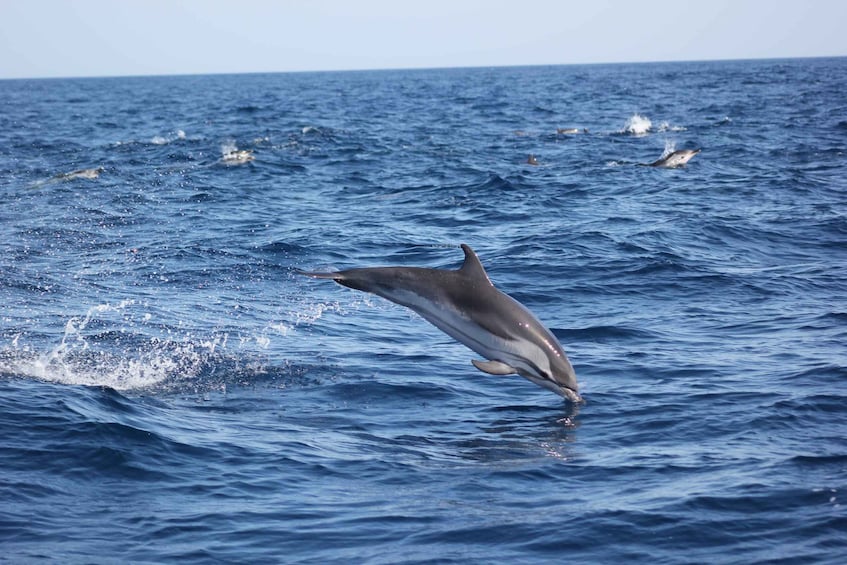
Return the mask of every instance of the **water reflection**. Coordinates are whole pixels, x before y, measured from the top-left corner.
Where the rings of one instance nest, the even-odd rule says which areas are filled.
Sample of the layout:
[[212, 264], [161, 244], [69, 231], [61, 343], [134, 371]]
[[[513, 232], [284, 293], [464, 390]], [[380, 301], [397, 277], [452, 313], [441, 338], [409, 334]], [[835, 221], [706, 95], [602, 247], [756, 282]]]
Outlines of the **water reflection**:
[[458, 455], [464, 459], [508, 465], [523, 464], [541, 458], [550, 457], [568, 462], [574, 458], [574, 450], [579, 422], [580, 405], [566, 402], [554, 408], [531, 405], [506, 406], [488, 409], [487, 413], [496, 412], [498, 417], [486, 423], [480, 423], [477, 433], [470, 439], [465, 438], [454, 442]]

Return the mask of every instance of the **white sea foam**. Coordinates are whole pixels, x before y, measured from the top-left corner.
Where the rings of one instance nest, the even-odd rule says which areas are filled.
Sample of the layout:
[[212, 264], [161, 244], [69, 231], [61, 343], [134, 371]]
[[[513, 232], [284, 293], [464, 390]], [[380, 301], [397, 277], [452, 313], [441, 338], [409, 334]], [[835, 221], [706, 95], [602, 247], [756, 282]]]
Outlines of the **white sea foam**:
[[682, 132], [687, 130], [687, 128], [683, 126], [672, 125], [666, 121], [662, 121], [657, 129], [658, 132], [665, 132], [669, 131], [674, 132]]
[[134, 356], [127, 354], [117, 354], [93, 350], [86, 353], [69, 353], [58, 348], [45, 354], [26, 350], [2, 362], [3, 370], [37, 379], [71, 385], [106, 386], [119, 390], [127, 390], [148, 388], [161, 383], [177, 373], [183, 376], [197, 373], [197, 361], [203, 356], [192, 345], [184, 345], [179, 349], [169, 351], [151, 343], [149, 351], [138, 353]]
[[[134, 300], [125, 300], [114, 304], [108, 303], [91, 306], [83, 316], [73, 317], [66, 321], [62, 338], [57, 346], [45, 348], [22, 343], [26, 338], [16, 333], [7, 348], [0, 349], [0, 372], [70, 385], [106, 386], [119, 390], [145, 389], [157, 386], [171, 379], [190, 380], [214, 365], [221, 356], [217, 349], [226, 349], [227, 333], [216, 333], [210, 336], [194, 337], [188, 332], [177, 338], [144, 337], [137, 330], [149, 330], [150, 312], [132, 313], [137, 305]], [[103, 337], [104, 328], [108, 328], [107, 337]]]
[[[25, 333], [8, 334], [4, 345], [0, 345], [0, 373], [69, 385], [106, 386], [120, 391], [158, 389], [199, 391], [222, 389], [230, 378], [244, 379], [256, 374], [265, 374], [270, 366], [268, 351], [279, 345], [279, 341], [300, 326], [312, 324], [328, 311], [341, 311], [352, 306], [335, 301], [299, 303], [282, 316], [282, 320], [257, 330], [242, 332], [231, 328], [206, 331], [188, 328], [181, 323], [165, 327], [157, 325], [158, 316], [152, 311], [149, 303], [128, 299], [91, 306], [84, 313], [66, 320], [58, 344], [45, 346], [32, 344]], [[357, 299], [351, 304], [354, 308], [362, 302]]]
[[621, 133], [626, 133], [638, 136], [645, 135], [652, 129], [652, 123], [650, 119], [635, 113], [627, 121], [624, 127], [621, 131]]

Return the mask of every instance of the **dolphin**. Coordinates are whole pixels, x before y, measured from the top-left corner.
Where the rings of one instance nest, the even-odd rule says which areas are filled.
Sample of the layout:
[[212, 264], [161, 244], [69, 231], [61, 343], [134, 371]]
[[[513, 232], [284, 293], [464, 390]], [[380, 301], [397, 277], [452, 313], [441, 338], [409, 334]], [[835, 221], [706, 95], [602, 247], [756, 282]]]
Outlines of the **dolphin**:
[[480, 371], [494, 375], [517, 374], [573, 402], [581, 402], [575, 372], [558, 340], [530, 311], [517, 301], [494, 287], [477, 255], [468, 245], [461, 244], [465, 260], [459, 269], [451, 270], [410, 267], [388, 267], [362, 268], [333, 272], [310, 272], [297, 270], [299, 274], [321, 279], [331, 279], [346, 287], [371, 293], [411, 309], [433, 325], [486, 359], [471, 362]]
[[692, 150], [684, 149], [682, 150], [676, 150], [652, 163], [646, 164], [647, 166], [669, 168], [675, 168], [683, 166], [702, 150], [698, 149]]
[[80, 178], [92, 180], [98, 178], [100, 174], [105, 170], [102, 166], [97, 168], [83, 169], [73, 171], [66, 173], [61, 173], [54, 176], [53, 179], [58, 180], [71, 180]]
[[252, 150], [239, 150], [233, 149], [224, 153], [222, 157], [222, 162], [226, 164], [241, 164], [246, 163], [255, 159]]
[[96, 167], [98, 168], [80, 169], [65, 173], [59, 173], [45, 180], [36, 181], [30, 185], [30, 188], [40, 188], [47, 185], [51, 185], [55, 183], [63, 182], [78, 179], [84, 179], [93, 180], [98, 178], [105, 169], [102, 167]]

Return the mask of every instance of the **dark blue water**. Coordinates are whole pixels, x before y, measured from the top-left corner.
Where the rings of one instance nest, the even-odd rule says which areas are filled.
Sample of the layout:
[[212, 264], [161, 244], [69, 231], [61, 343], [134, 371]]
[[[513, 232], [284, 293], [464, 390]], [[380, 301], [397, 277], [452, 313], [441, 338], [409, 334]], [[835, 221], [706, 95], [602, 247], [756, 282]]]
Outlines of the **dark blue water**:
[[[19, 562], [580, 562], [719, 563], [755, 562], [840, 563], [847, 550], [847, 58], [836, 59], [262, 75], [1, 81], [0, 90], [0, 561]], [[469, 363], [475, 355], [407, 310], [381, 299], [296, 275], [294, 270], [393, 265], [455, 268], [463, 241], [476, 249], [496, 286], [523, 302], [558, 336], [576, 369], [586, 404], [575, 406], [521, 378], [484, 375]], [[673, 148], [703, 148], [684, 169], [638, 167]], [[252, 150], [253, 161], [227, 165], [221, 157], [230, 150]], [[61, 174], [101, 167], [98, 178], [70, 178]], [[556, 133], [570, 126], [590, 131], [576, 136]]]

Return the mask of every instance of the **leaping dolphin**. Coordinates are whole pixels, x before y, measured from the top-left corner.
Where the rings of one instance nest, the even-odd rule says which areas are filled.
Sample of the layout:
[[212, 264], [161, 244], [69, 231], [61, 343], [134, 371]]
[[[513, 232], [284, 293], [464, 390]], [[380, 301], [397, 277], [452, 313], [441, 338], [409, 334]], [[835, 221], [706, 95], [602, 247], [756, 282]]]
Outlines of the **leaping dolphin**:
[[702, 150], [700, 149], [691, 150], [687, 149], [676, 150], [652, 163], [647, 164], [647, 166], [670, 168], [675, 168], [683, 166]]
[[468, 245], [461, 244], [465, 257], [461, 268], [454, 270], [407, 267], [358, 268], [336, 272], [296, 272], [313, 278], [330, 279], [344, 286], [374, 294], [413, 310], [433, 325], [488, 360], [472, 360], [473, 365], [481, 371], [495, 375], [517, 374], [574, 402], [581, 402], [575, 373], [562, 347], [554, 335], [523, 305], [494, 287], [478, 257]]

